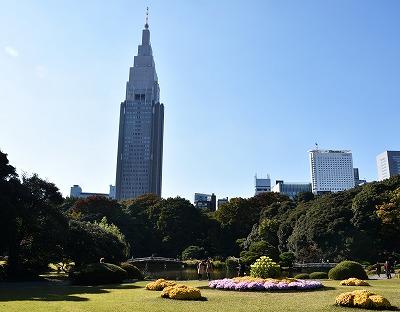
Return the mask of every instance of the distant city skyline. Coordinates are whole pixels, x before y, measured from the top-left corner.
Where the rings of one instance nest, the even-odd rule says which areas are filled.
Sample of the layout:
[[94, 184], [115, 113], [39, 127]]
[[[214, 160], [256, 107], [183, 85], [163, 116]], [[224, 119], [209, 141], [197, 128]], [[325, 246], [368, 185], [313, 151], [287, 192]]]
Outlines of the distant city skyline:
[[150, 6], [150, 24], [158, 77], [162, 83], [161, 98], [168, 106], [164, 124], [163, 197], [181, 196], [191, 200], [195, 192], [215, 193], [217, 198], [254, 196], [254, 173], [263, 176], [269, 173], [273, 180], [307, 182], [309, 178], [308, 150], [318, 141], [320, 148], [352, 150], [354, 167], [359, 168], [360, 176], [368, 181], [377, 180], [376, 156], [386, 150], [400, 150], [400, 145], [395, 127], [398, 123], [400, 92], [400, 65], [399, 18], [400, 2], [388, 0], [381, 2], [366, 0], [324, 2], [316, 0], [294, 1], [253, 1], [233, 4], [229, 1], [173, 1], [117, 1], [105, 4], [94, 1], [59, 1], [55, 3], [40, 1], [3, 2], [0, 19], [0, 149], [9, 155], [10, 162], [19, 172], [36, 173], [57, 185], [66, 197], [74, 183], [91, 192], [108, 193], [108, 186], [115, 183], [116, 157], [119, 115], [118, 103], [124, 98], [126, 80], [141, 34], [146, 6]]

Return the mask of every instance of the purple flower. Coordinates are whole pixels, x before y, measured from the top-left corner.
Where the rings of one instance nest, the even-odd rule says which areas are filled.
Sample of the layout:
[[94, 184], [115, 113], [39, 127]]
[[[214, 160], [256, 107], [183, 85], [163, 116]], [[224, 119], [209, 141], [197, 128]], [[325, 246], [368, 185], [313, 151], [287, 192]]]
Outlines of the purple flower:
[[249, 284], [248, 282], [247, 288], [250, 290], [260, 291], [261, 290], [265, 290], [264, 285], [263, 283], [259, 282], [250, 282]]
[[248, 289], [247, 284], [248, 286], [248, 282], [238, 282], [240, 283], [236, 283], [235, 290], [243, 291]]
[[277, 284], [272, 282], [265, 282], [264, 285], [265, 290], [273, 290], [277, 289]]
[[318, 281], [308, 280], [296, 280], [288, 283], [283, 281], [279, 282], [268, 281], [264, 282], [256, 281], [251, 282], [245, 281], [236, 282], [232, 279], [225, 278], [225, 279], [216, 280], [210, 281], [208, 285], [211, 288], [231, 290], [242, 291], [250, 290], [257, 291], [290, 290], [304, 290], [315, 289], [323, 287], [322, 283]]

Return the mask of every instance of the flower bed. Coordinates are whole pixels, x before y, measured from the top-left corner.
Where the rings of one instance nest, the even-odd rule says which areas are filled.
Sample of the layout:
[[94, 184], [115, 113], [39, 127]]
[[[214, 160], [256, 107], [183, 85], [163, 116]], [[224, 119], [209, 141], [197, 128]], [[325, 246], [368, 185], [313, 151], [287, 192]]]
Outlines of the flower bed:
[[174, 286], [177, 284], [173, 281], [169, 281], [164, 279], [159, 279], [155, 281], [148, 283], [145, 287], [147, 290], [160, 291], [169, 286]]
[[368, 282], [355, 278], [348, 278], [350, 279], [342, 280], [340, 283], [340, 285], [347, 286], [370, 286]]
[[179, 284], [175, 285], [164, 288], [161, 294], [161, 297], [166, 298], [180, 300], [201, 300], [202, 298], [200, 290], [197, 288], [185, 285]]
[[321, 288], [323, 287], [322, 283], [318, 281], [309, 280], [291, 279], [290, 278], [284, 279], [267, 279], [248, 277], [239, 277], [239, 278], [215, 280], [209, 282], [209, 287], [211, 288], [228, 290], [243, 291], [262, 291], [297, 290], [309, 290]]
[[340, 306], [351, 307], [363, 308], [368, 309], [389, 309], [393, 308], [388, 300], [382, 296], [374, 294], [366, 290], [354, 290], [356, 291], [343, 293], [336, 297], [336, 304]]

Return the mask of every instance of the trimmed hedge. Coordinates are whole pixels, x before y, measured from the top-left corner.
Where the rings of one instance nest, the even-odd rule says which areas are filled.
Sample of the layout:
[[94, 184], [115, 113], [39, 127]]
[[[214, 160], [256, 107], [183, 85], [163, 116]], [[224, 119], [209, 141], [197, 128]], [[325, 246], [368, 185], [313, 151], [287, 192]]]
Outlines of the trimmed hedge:
[[104, 284], [121, 283], [127, 276], [127, 271], [116, 265], [108, 263], [94, 263], [82, 266], [78, 270], [71, 272], [70, 275], [74, 284], [87, 285], [95, 285]]
[[328, 275], [329, 279], [338, 280], [342, 280], [347, 279], [352, 277], [364, 280], [368, 279], [368, 276], [366, 272], [360, 263], [353, 261], [342, 261], [329, 271]]
[[128, 262], [124, 262], [120, 264], [120, 267], [126, 271], [127, 273], [127, 278], [130, 279], [144, 280], [144, 277], [141, 271], [134, 265]]
[[307, 273], [301, 273], [296, 275], [293, 277], [296, 279], [310, 279], [310, 275]]
[[314, 272], [310, 274], [310, 278], [313, 279], [328, 279], [328, 273], [326, 272]]

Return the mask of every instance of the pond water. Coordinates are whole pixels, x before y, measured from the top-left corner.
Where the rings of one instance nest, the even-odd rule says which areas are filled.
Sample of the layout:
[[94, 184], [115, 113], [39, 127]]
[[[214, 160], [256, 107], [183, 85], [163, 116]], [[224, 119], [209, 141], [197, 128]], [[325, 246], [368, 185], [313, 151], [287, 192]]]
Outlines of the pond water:
[[[145, 276], [151, 279], [156, 279], [161, 278], [173, 280], [194, 280], [198, 279], [197, 270], [193, 268], [182, 268], [184, 269], [176, 270], [149, 271], [143, 273]], [[233, 271], [228, 271], [224, 269], [218, 269], [214, 270], [210, 277], [213, 279], [221, 279], [227, 277], [233, 277], [237, 276], [237, 272]], [[207, 277], [204, 273], [202, 279], [207, 279]]]
[[[173, 263], [151, 262], [137, 262], [132, 264], [136, 265], [140, 269], [146, 278], [151, 279], [156, 279], [161, 278], [173, 280], [194, 280], [198, 279], [197, 270], [195, 267], [189, 266], [191, 267], [184, 266], [180, 263]], [[213, 279], [219, 279], [236, 277], [238, 273], [236, 269], [228, 269], [224, 266], [222, 267], [214, 268], [213, 272], [210, 277]], [[326, 268], [297, 268], [294, 270], [285, 271], [287, 270], [282, 271], [282, 276], [292, 277], [299, 273], [309, 273], [317, 271], [327, 271]], [[202, 279], [207, 279], [207, 277], [204, 273]]]

